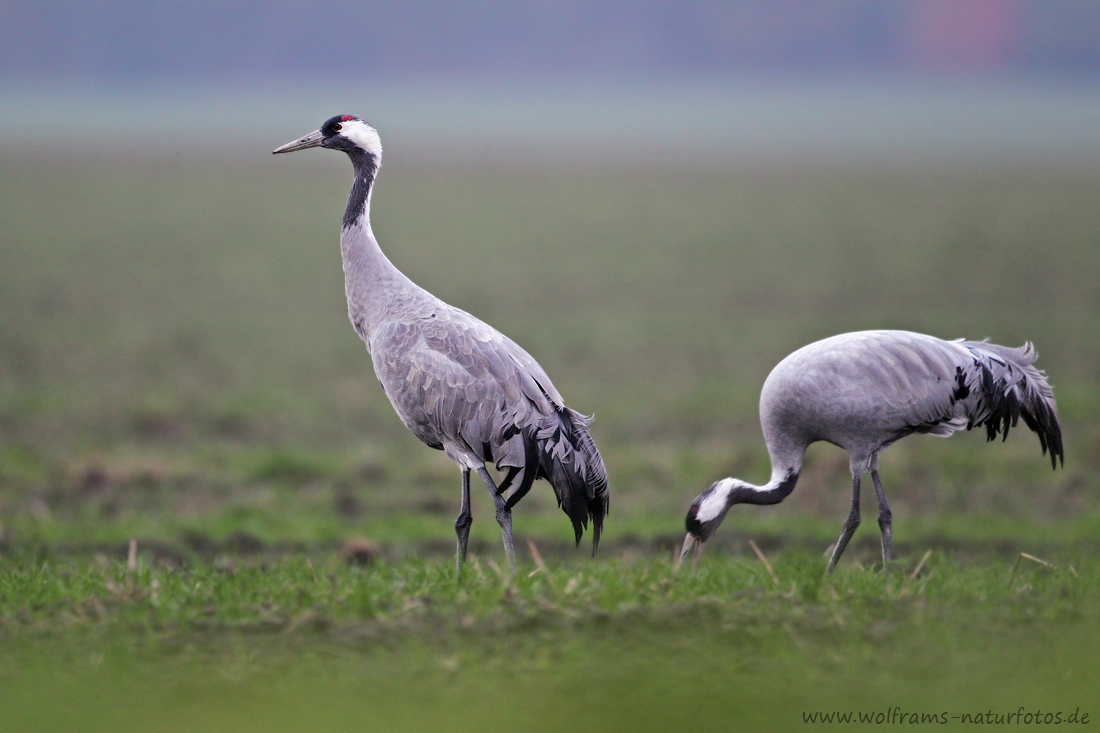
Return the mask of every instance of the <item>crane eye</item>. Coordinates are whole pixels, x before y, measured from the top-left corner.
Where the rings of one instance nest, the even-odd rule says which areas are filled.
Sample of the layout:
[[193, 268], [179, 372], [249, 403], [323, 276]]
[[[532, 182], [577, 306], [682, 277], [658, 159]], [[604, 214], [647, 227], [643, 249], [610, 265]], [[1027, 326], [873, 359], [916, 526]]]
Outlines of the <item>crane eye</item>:
[[336, 123], [333, 128], [335, 132], [340, 132], [342, 129], [342, 124], [338, 123]]

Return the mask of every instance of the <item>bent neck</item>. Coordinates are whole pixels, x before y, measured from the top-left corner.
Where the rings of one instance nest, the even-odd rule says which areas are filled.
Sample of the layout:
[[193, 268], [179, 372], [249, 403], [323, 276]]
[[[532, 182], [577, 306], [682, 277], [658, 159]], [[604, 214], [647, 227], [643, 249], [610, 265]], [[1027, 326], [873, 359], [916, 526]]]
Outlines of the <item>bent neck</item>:
[[789, 468], [781, 472], [774, 472], [769, 483], [763, 486], [747, 485], [742, 485], [733, 489], [732, 494], [733, 503], [741, 503], [761, 505], [777, 504], [787, 497], [793, 490], [799, 477], [799, 472], [797, 468]]

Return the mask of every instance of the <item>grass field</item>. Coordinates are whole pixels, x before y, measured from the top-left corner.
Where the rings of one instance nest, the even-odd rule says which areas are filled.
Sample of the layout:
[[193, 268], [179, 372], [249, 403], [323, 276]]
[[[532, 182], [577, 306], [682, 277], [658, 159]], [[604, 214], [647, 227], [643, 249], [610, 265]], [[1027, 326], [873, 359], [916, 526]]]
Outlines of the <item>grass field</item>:
[[845, 567], [824, 583], [817, 554], [786, 552], [774, 560], [775, 584], [757, 562], [712, 557], [695, 573], [672, 578], [668, 561], [614, 559], [591, 565], [570, 563], [540, 572], [529, 563], [509, 586], [484, 562], [474, 562], [459, 585], [448, 562], [412, 562], [361, 569], [330, 560], [314, 566], [296, 558], [264, 567], [195, 565], [185, 569], [69, 564], [48, 568], [6, 560], [0, 571], [5, 642], [1, 698], [7, 729], [220, 730], [373, 729], [653, 730], [799, 729], [813, 712], [878, 713], [895, 706], [904, 712], [956, 716], [978, 712], [1094, 713], [1100, 581], [1094, 556], [1078, 557], [1056, 571], [1027, 563], [1014, 574], [1007, 563], [963, 563], [934, 554], [913, 580], [900, 570], [884, 576], [861, 567]]
[[[1098, 680], [1100, 409], [1100, 173], [1080, 168], [679, 167], [633, 163], [596, 167], [573, 162], [498, 164], [388, 158], [373, 199], [374, 229], [391, 259], [422, 286], [506, 331], [540, 360], [572, 407], [598, 416], [592, 430], [610, 471], [612, 503], [604, 547], [595, 563], [569, 548], [570, 528], [544, 486], [537, 486], [514, 513], [518, 547], [535, 541], [547, 564], [537, 569], [527, 552], [513, 584], [498, 576], [503, 557], [487, 497], [474, 495], [473, 563], [460, 585], [450, 569], [459, 474], [441, 454], [422, 448], [396, 420], [346, 319], [336, 238], [350, 173], [335, 154], [274, 160], [262, 150], [252, 158], [37, 156], [0, 158], [0, 702], [7, 729], [258, 730], [510, 726], [525, 730], [803, 727], [802, 711], [946, 711], [1086, 710]], [[838, 533], [847, 508], [847, 457], [831, 445], [811, 448], [797, 491], [780, 506], [735, 510], [708, 548], [696, 573], [671, 578], [671, 557], [689, 500], [714, 479], [731, 474], [762, 483], [769, 471], [755, 411], [758, 391], [771, 365], [806, 342], [838, 332], [878, 326], [1036, 346], [1057, 395], [1066, 441], [1066, 468], [1053, 473], [1026, 429], [990, 446], [975, 432], [945, 441], [917, 436], [890, 449], [880, 467], [894, 513], [898, 566], [884, 575], [874, 567], [878, 538], [872, 521], [860, 530], [833, 580], [821, 581], [822, 553]], [[348, 566], [340, 551], [353, 538], [367, 538], [377, 549], [374, 564]], [[757, 541], [774, 565], [775, 583], [746, 546]], [[125, 566], [130, 538], [137, 539], [136, 566]]]

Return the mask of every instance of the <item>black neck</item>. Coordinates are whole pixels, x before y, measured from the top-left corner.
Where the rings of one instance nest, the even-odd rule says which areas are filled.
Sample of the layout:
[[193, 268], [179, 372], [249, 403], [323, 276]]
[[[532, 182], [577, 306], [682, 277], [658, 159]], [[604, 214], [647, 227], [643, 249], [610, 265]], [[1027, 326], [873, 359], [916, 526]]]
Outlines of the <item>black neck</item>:
[[735, 501], [732, 503], [743, 503], [761, 505], [770, 505], [779, 503], [793, 491], [799, 476], [798, 472], [792, 471], [777, 483], [770, 483], [761, 490], [745, 487], [739, 487], [733, 491]]
[[366, 206], [378, 168], [375, 156], [360, 149], [356, 148], [347, 152], [353, 166], [354, 178], [343, 220], [343, 227], [347, 228], [356, 224], [366, 213]]

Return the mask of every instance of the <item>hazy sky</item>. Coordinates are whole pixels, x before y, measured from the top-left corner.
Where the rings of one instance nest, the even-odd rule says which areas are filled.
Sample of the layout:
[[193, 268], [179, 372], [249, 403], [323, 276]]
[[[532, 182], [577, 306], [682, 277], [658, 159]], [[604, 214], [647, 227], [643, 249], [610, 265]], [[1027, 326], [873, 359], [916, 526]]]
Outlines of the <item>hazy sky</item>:
[[[62, 145], [182, 148], [200, 145], [231, 149], [281, 143], [337, 113], [360, 113], [379, 127], [390, 151], [446, 151], [462, 155], [562, 155], [621, 154], [702, 160], [860, 156], [870, 159], [984, 157], [1100, 162], [1100, 3], [1093, 0], [773, 0], [766, 2], [503, 2], [266, 2], [239, 0], [182, 3], [97, 0], [0, 0], [0, 144], [32, 148]], [[60, 138], [40, 121], [59, 112], [78, 121]]]
[[637, 81], [657, 77], [702, 77], [710, 80], [763, 72], [800, 75], [896, 72], [942, 74], [1025, 73], [1077, 78], [1100, 75], [1100, 4], [1092, 0], [763, 0], [752, 2], [698, 2], [558, 0], [549, 4], [490, 0], [462, 3], [416, 0], [395, 2], [218, 0], [202, 2], [123, 2], [107, 0], [1, 0], [0, 73], [8, 81], [112, 83], [272, 79], [291, 76], [325, 81], [415, 79], [523, 80], [528, 79], [626, 79]]

